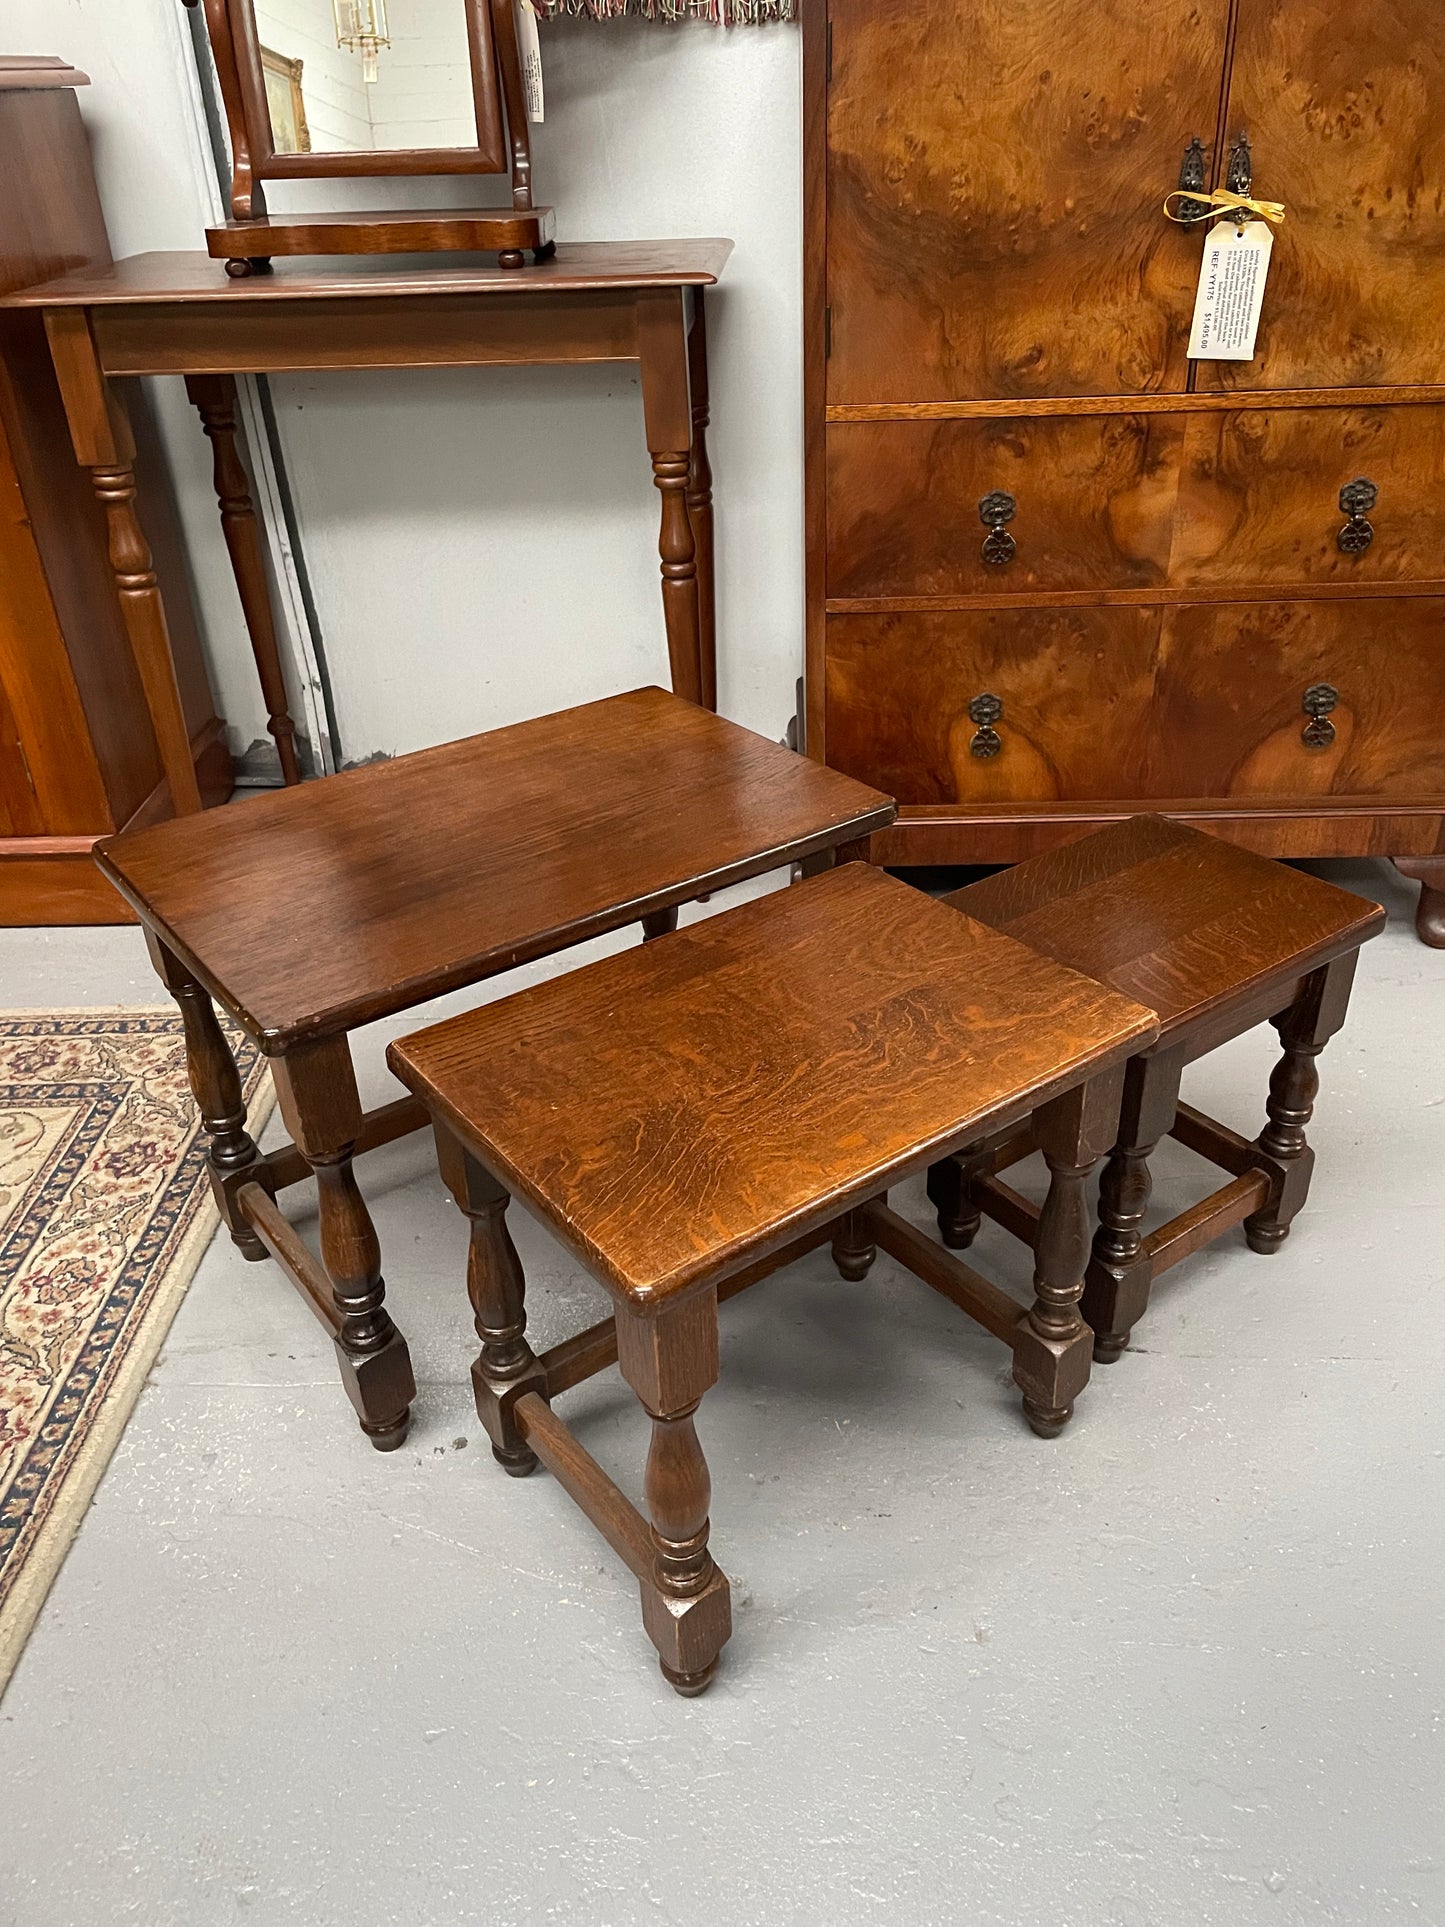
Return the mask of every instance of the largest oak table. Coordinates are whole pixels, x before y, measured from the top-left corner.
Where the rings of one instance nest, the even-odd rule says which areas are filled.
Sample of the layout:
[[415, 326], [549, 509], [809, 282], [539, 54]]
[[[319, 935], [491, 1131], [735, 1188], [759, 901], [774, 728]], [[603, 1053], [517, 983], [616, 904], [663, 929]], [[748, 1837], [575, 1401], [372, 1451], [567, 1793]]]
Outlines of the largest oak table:
[[716, 707], [711, 483], [705, 444], [708, 408], [703, 292], [717, 281], [733, 245], [725, 239], [560, 244], [552, 260], [521, 270], [478, 265], [403, 265], [381, 257], [321, 268], [279, 262], [273, 274], [233, 281], [203, 252], [154, 252], [75, 272], [7, 296], [2, 305], [42, 309], [77, 460], [88, 469], [107, 517], [112, 570], [177, 815], [201, 809], [159, 588], [136, 504], [134, 443], [111, 377], [181, 374], [212, 443], [221, 516], [285, 780], [300, 780], [254, 506], [236, 445], [235, 375], [319, 370], [633, 361], [639, 363], [646, 442], [662, 502], [659, 550], [672, 687], [681, 697]]

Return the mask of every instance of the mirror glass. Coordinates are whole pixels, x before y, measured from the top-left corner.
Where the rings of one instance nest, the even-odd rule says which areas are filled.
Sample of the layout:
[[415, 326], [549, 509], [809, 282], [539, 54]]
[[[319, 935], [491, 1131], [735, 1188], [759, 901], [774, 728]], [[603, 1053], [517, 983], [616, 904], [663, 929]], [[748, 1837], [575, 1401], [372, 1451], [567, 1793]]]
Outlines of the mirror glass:
[[364, 152], [422, 148], [475, 147], [476, 133], [465, 0], [254, 0], [254, 14], [263, 61], [276, 152]]

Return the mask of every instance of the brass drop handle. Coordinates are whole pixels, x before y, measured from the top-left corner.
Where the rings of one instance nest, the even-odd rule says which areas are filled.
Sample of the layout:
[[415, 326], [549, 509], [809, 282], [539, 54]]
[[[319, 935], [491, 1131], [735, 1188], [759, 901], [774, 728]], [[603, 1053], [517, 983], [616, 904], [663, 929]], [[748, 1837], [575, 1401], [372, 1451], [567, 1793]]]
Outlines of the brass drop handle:
[[1336, 741], [1336, 730], [1329, 718], [1339, 701], [1339, 693], [1333, 685], [1323, 682], [1311, 686], [1305, 691], [1301, 707], [1310, 719], [1302, 730], [1301, 741], [1308, 749], [1326, 749]]
[[1366, 477], [1358, 477], [1341, 488], [1338, 506], [1348, 519], [1337, 535], [1337, 545], [1342, 552], [1351, 556], [1363, 553], [1374, 540], [1374, 528], [1366, 517], [1378, 502], [1378, 487]]
[[1016, 499], [1005, 491], [991, 491], [980, 500], [978, 507], [980, 519], [988, 530], [982, 546], [982, 556], [986, 563], [997, 566], [1004, 566], [1011, 562], [1017, 551], [1016, 540], [1007, 532], [1006, 524], [1013, 520], [1017, 509]]
[[985, 692], [973, 698], [968, 705], [968, 717], [976, 725], [976, 732], [970, 743], [970, 754], [984, 761], [996, 756], [1004, 746], [994, 726], [1003, 716], [1003, 703], [995, 694]]

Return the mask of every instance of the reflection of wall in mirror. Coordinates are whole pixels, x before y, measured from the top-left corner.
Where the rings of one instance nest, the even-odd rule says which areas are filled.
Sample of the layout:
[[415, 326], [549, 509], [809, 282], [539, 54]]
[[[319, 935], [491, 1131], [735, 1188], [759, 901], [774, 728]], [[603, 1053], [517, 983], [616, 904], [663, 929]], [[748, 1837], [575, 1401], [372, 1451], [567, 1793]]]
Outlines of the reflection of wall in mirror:
[[476, 136], [463, 0], [388, 0], [391, 47], [380, 54], [378, 80], [370, 86], [363, 81], [361, 56], [337, 48], [331, 0], [255, 0], [254, 13], [261, 42], [279, 55], [303, 61], [302, 86], [312, 151], [325, 152], [475, 145]]

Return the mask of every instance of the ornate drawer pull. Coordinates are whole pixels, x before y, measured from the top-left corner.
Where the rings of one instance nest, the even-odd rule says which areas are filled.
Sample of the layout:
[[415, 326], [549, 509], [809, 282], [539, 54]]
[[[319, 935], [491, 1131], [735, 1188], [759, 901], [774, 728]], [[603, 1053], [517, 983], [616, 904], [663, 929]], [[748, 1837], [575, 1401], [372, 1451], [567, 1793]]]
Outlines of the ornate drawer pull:
[[1359, 477], [1342, 487], [1339, 497], [1339, 508], [1349, 518], [1337, 534], [1337, 546], [1346, 555], [1360, 555], [1374, 540], [1374, 526], [1365, 518], [1378, 501], [1378, 488], [1367, 478]]
[[992, 693], [983, 693], [972, 699], [968, 706], [968, 717], [976, 726], [976, 732], [970, 743], [970, 753], [975, 757], [986, 760], [997, 755], [1002, 748], [1002, 741], [994, 726], [1003, 716], [1002, 700]]
[[[1178, 185], [1182, 195], [1187, 195], [1190, 190], [1204, 191], [1206, 187], [1206, 159], [1203, 145], [1198, 136], [1191, 139], [1181, 162]], [[1211, 207], [1207, 200], [1183, 198], [1178, 201], [1177, 218], [1186, 222], [1200, 221], [1207, 217]]]
[[1015, 556], [1017, 546], [1013, 537], [1007, 533], [1005, 525], [1014, 518], [1017, 507], [1015, 497], [1004, 491], [991, 491], [981, 499], [978, 505], [980, 520], [990, 530], [982, 545], [982, 557], [987, 563], [998, 566], [1007, 565]]
[[1330, 684], [1322, 682], [1311, 686], [1305, 691], [1301, 706], [1310, 720], [1301, 732], [1301, 741], [1307, 748], [1320, 749], [1329, 747], [1336, 741], [1336, 730], [1329, 718], [1339, 701], [1339, 692]]
[[1252, 194], [1252, 152], [1247, 135], [1240, 133], [1232, 145], [1227, 166], [1225, 186], [1233, 193], [1245, 196]]

